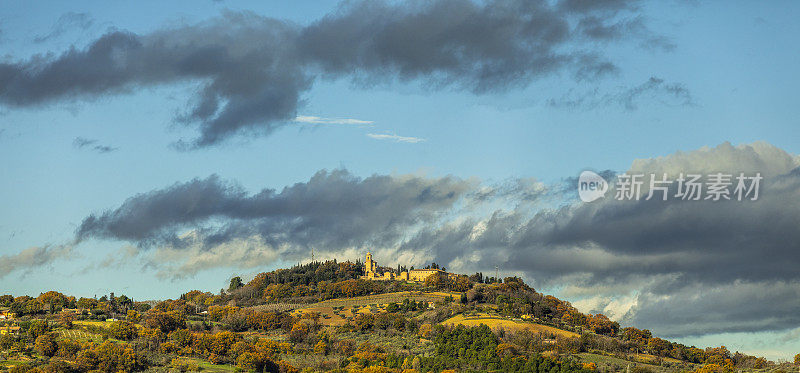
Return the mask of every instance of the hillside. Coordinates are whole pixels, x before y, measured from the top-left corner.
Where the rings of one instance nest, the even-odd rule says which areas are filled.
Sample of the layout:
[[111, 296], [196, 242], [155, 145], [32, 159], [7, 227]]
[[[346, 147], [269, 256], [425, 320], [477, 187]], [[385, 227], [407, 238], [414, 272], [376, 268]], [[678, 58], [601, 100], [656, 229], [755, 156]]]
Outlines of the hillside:
[[147, 303], [134, 301], [125, 296], [80, 299], [49, 291], [36, 298], [3, 295], [0, 302], [11, 318], [0, 322], [0, 330], [7, 330], [0, 338], [0, 371], [29, 372], [148, 371], [276, 371], [421, 372], [462, 371], [581, 372], [626, 370], [719, 372], [796, 370], [787, 363], [781, 365], [764, 359], [728, 351], [725, 347], [702, 349], [671, 342], [634, 327], [623, 327], [602, 315], [582, 314], [567, 302], [537, 292], [518, 278], [486, 279], [481, 275], [434, 275], [421, 282], [361, 280], [360, 262], [316, 262], [259, 274], [248, 284], [234, 277], [226, 290], [216, 294], [196, 290], [152, 306]]

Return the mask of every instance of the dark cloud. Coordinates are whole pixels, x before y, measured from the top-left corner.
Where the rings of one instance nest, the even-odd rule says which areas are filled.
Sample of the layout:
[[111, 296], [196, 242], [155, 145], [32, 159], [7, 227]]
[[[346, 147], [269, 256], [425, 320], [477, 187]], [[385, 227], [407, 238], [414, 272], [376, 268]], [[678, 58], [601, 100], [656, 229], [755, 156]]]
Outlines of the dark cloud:
[[[480, 94], [527, 86], [540, 77], [571, 71], [579, 81], [616, 72], [617, 68], [594, 44], [585, 42], [584, 34], [603, 38], [601, 30], [579, 32], [575, 20], [591, 19], [601, 24], [618, 24], [617, 13], [632, 14], [637, 10], [628, 3], [566, 1], [556, 5], [543, 0], [474, 2], [466, 0], [438, 0], [423, 2], [356, 1], [344, 3], [338, 10], [306, 26], [246, 13], [224, 13], [220, 18], [189, 26], [170, 28], [146, 34], [112, 31], [93, 41], [85, 48], [72, 48], [61, 54], [36, 55], [26, 60], [0, 64], [0, 103], [10, 107], [38, 106], [65, 100], [81, 100], [111, 94], [120, 94], [135, 88], [191, 81], [200, 85], [187, 110], [176, 118], [177, 122], [198, 128], [199, 137], [188, 141], [179, 141], [176, 146], [186, 149], [215, 145], [235, 135], [266, 135], [287, 124], [296, 116], [302, 94], [309, 90], [317, 75], [333, 79], [347, 78], [362, 86], [396, 81], [421, 83], [429, 87], [465, 90]], [[71, 14], [58, 24], [77, 23], [84, 26], [89, 22], [85, 15]], [[637, 28], [644, 29], [640, 21]]]
[[118, 148], [106, 145], [98, 144], [98, 140], [93, 139], [89, 139], [81, 137], [76, 137], [73, 141], [73, 146], [78, 149], [90, 149], [102, 154], [105, 153], [109, 153], [118, 150]]
[[567, 12], [580, 13], [615, 13], [624, 10], [638, 9], [639, 1], [633, 0], [563, 0], [558, 3], [559, 8]]
[[71, 29], [75, 29], [86, 30], [92, 26], [95, 20], [87, 13], [83, 13], [67, 12], [60, 16], [58, 20], [47, 34], [34, 37], [34, 42], [41, 43], [60, 36]]
[[800, 297], [800, 281], [744, 282], [740, 281], [714, 286], [704, 286], [700, 284], [692, 284], [665, 295], [648, 292], [643, 293], [626, 321], [635, 325], [647, 325], [667, 337], [695, 336], [714, 333], [737, 332], [759, 332], [769, 330], [783, 330], [795, 328], [800, 324], [800, 308], [797, 301]]
[[[795, 303], [800, 275], [796, 270], [800, 264], [800, 235], [796, 228], [800, 215], [800, 159], [768, 144], [734, 147], [726, 143], [716, 148], [676, 154], [668, 157], [634, 162], [630, 172], [669, 173], [674, 178], [681, 172], [706, 174], [715, 172], [746, 173], [750, 175], [760, 172], [763, 177], [758, 201], [702, 201], [660, 200], [620, 201], [610, 198], [592, 203], [540, 210], [531, 218], [523, 211], [498, 212], [484, 220], [470, 220], [431, 227], [404, 243], [402, 250], [430, 250], [438, 263], [456, 263], [469, 270], [487, 269], [487, 263], [501, 266], [505, 272], [524, 274], [538, 284], [548, 286], [569, 283], [575, 286], [622, 288], [639, 292], [635, 303], [621, 319], [669, 336], [762, 330], [781, 330], [796, 326], [800, 304]], [[756, 305], [776, 305], [755, 310]], [[666, 310], [674, 315], [665, 317]]]
[[119, 207], [84, 219], [77, 232], [77, 239], [98, 238], [126, 240], [144, 247], [167, 244], [180, 247], [190, 239], [180, 237], [186, 230], [195, 229], [202, 237], [204, 246], [214, 246], [235, 239], [257, 236], [273, 247], [291, 245], [305, 248], [315, 246], [333, 249], [396, 242], [410, 226], [435, 221], [442, 211], [448, 211], [470, 187], [471, 182], [448, 177], [433, 179], [410, 176], [396, 177], [375, 175], [364, 179], [358, 178], [343, 170], [317, 172], [308, 182], [295, 184], [280, 191], [266, 189], [251, 195], [235, 184], [224, 182], [216, 176], [178, 184], [130, 198]]
[[[478, 93], [505, 90], [513, 86], [526, 86], [535, 77], [560, 71], [567, 67], [595, 69], [600, 61], [584, 60], [579, 57], [594, 54], [583, 50], [571, 48], [564, 52], [558, 50], [573, 41], [568, 20], [545, 2], [536, 1], [514, 2], [490, 2], [483, 6], [467, 1], [414, 2], [412, 6], [391, 6], [379, 2], [359, 3], [355, 6], [347, 6], [304, 29], [300, 39], [300, 48], [328, 74], [356, 74], [358, 80], [367, 84], [387, 78], [407, 81], [421, 78], [434, 86], [455, 86]], [[591, 65], [581, 66], [582, 61]]]

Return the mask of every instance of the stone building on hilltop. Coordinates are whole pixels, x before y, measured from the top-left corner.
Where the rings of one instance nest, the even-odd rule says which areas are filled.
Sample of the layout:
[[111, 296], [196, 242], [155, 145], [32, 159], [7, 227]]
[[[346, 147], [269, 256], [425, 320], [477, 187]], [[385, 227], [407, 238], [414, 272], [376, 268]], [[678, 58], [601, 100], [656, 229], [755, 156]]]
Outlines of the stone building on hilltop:
[[446, 272], [441, 269], [413, 269], [409, 271], [403, 271], [399, 273], [392, 270], [388, 270], [382, 271], [375, 260], [374, 261], [371, 253], [367, 251], [365, 263], [365, 275], [361, 276], [362, 279], [372, 280], [387, 281], [395, 280], [402, 281], [423, 282], [429, 276], [436, 273], [443, 274], [449, 277], [453, 277], [457, 275]]

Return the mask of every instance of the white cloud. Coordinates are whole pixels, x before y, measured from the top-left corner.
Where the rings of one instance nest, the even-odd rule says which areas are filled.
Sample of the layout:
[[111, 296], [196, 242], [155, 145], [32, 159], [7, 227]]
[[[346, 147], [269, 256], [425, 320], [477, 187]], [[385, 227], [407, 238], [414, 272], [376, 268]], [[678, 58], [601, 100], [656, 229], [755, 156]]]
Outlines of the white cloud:
[[356, 119], [348, 118], [329, 118], [314, 116], [298, 116], [293, 120], [296, 122], [310, 124], [332, 124], [355, 125], [373, 125], [374, 121]]
[[417, 143], [421, 142], [426, 141], [426, 139], [415, 137], [400, 136], [395, 134], [380, 134], [369, 133], [367, 136], [374, 139], [383, 140], [391, 140], [396, 142], [413, 143]]

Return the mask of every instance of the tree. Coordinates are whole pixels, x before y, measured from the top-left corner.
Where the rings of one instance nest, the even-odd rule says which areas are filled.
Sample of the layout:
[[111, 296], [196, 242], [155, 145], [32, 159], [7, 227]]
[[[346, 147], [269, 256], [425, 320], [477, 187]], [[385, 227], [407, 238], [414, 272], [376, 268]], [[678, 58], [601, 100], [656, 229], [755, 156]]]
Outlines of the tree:
[[243, 285], [242, 279], [238, 276], [231, 278], [228, 291], [231, 292], [242, 287]]
[[136, 327], [132, 322], [126, 321], [121, 320], [113, 322], [109, 328], [110, 332], [114, 338], [122, 340], [132, 340], [138, 336], [138, 331]]
[[0, 306], [9, 307], [14, 302], [14, 298], [11, 294], [8, 294], [0, 296]]
[[141, 315], [138, 311], [134, 310], [128, 310], [127, 315], [127, 320], [133, 323], [137, 323], [141, 321]]
[[438, 289], [445, 287], [447, 282], [445, 276], [437, 272], [431, 274], [426, 277], [424, 283], [426, 287], [432, 287]]
[[37, 339], [40, 336], [48, 332], [50, 328], [47, 320], [36, 319], [36, 320], [31, 321], [30, 325], [28, 328], [28, 333], [33, 340]]
[[15, 341], [13, 334], [9, 333], [5, 333], [7, 334], [0, 334], [0, 349], [6, 350], [11, 348]]
[[315, 346], [314, 347], [314, 353], [319, 354], [323, 354], [327, 355], [328, 347], [326, 343], [322, 340], [319, 340]]
[[51, 357], [55, 355], [58, 347], [55, 336], [51, 333], [45, 333], [36, 338], [34, 347], [37, 352], [44, 356]]
[[116, 299], [118, 305], [126, 312], [128, 311], [133, 304], [132, 300], [124, 294], [122, 295]]
[[258, 372], [279, 372], [279, 367], [264, 354], [249, 352], [243, 352], [236, 360], [237, 366], [243, 369]]
[[186, 323], [185, 316], [181, 313], [176, 311], [164, 312], [157, 310], [152, 310], [147, 313], [145, 320], [145, 326], [150, 328], [159, 329], [165, 334], [177, 329], [186, 327]]
[[356, 328], [359, 330], [364, 331], [368, 330], [372, 328], [375, 322], [375, 316], [370, 313], [365, 313], [363, 314], [358, 314], [353, 320]]
[[799, 365], [800, 365], [800, 354], [799, 352], [796, 356], [795, 354], [794, 360], [794, 364]]
[[71, 329], [73, 326], [73, 322], [74, 316], [72, 313], [68, 312], [61, 312], [59, 316], [59, 322], [63, 327], [67, 329]]
[[306, 338], [310, 331], [308, 325], [305, 323], [300, 321], [293, 324], [289, 337], [291, 341], [297, 343], [302, 341]]

